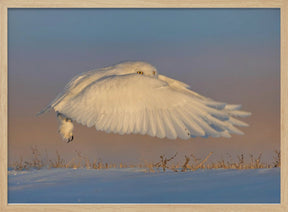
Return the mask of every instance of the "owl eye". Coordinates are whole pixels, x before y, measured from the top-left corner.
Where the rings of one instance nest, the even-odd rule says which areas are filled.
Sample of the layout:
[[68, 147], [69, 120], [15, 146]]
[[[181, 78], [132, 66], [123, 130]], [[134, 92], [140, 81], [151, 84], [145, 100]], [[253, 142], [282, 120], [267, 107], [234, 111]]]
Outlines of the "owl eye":
[[157, 74], [155, 73], [157, 72], [153, 71], [153, 75]]
[[139, 74], [143, 75], [143, 72], [141, 71], [137, 71], [137, 74]]

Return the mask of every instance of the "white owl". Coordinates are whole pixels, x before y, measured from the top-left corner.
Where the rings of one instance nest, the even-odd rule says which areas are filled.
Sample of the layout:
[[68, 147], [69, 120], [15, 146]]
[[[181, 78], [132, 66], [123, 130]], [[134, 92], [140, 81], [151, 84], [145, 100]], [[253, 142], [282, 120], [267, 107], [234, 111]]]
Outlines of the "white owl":
[[178, 137], [184, 139], [197, 136], [206, 137], [210, 136], [217, 137], [230, 137], [230, 133], [244, 134], [234, 126], [248, 126], [247, 124], [233, 117], [245, 117], [251, 114], [248, 112], [240, 111], [241, 105], [232, 105], [215, 101], [190, 90], [188, 85], [184, 83], [159, 74], [154, 66], [144, 62], [125, 62], [113, 66], [91, 71], [77, 75], [67, 84], [62, 92], [47, 106], [37, 114], [42, 114], [51, 109], [55, 110], [59, 123], [59, 131], [65, 141], [69, 142], [73, 140], [73, 121], [77, 122], [88, 127], [95, 126], [97, 130], [122, 134], [145, 134], [162, 138], [176, 139]]

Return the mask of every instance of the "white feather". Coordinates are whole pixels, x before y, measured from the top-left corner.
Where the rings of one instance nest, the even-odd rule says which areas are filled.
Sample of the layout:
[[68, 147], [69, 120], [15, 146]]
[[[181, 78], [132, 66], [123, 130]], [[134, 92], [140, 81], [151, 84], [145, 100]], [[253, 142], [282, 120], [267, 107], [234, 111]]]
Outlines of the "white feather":
[[[75, 77], [67, 84], [62, 92], [47, 106], [39, 113], [43, 113], [51, 108], [71, 119], [88, 127], [95, 126], [97, 130], [122, 134], [128, 134], [132, 133], [147, 134], [161, 138], [166, 137], [172, 139], [179, 137], [183, 139], [196, 136], [200, 136], [229, 137], [231, 133], [241, 134], [242, 132], [234, 126], [247, 126], [247, 124], [231, 116], [245, 117], [251, 114], [240, 110], [241, 106], [222, 103], [203, 96], [189, 89], [188, 85], [184, 83], [162, 75], [158, 75], [157, 71], [154, 67], [147, 63], [141, 62], [127, 62], [102, 69], [81, 74]], [[143, 75], [136, 73], [140, 71]]]

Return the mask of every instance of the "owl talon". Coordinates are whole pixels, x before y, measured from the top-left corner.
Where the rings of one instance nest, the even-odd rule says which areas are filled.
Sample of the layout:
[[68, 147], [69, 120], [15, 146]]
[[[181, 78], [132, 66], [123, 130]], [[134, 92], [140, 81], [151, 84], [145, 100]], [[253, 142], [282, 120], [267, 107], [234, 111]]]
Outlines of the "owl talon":
[[68, 143], [72, 141], [74, 137], [73, 136], [73, 132], [72, 134], [73, 128], [73, 124], [71, 119], [58, 112], [57, 111], [57, 116], [59, 123], [59, 129], [58, 131], [62, 137], [65, 142]]
[[68, 137], [67, 143], [71, 142], [74, 138], [73, 135], [69, 138]]

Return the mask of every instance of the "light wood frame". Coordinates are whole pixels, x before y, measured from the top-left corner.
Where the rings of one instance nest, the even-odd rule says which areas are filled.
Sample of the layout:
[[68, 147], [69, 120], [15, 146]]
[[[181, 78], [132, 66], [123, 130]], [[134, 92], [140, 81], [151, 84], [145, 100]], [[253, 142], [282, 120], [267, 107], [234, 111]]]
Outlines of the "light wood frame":
[[[108, 211], [156, 211], [160, 210], [171, 211], [241, 211], [288, 211], [288, 180], [287, 176], [288, 172], [288, 139], [287, 135], [288, 127], [287, 123], [288, 103], [287, 99], [288, 95], [287, 89], [288, 79], [288, 0], [180, 0], [182, 1], [173, 0], [78, 0], [0, 0], [0, 25], [1, 29], [0, 40], [0, 100], [0, 199], [0, 211], [89, 211], [93, 210]], [[280, 8], [281, 18], [281, 168], [281, 200], [280, 204], [8, 204], [7, 185], [8, 141], [7, 120], [7, 101], [8, 97], [7, 88], [8, 83], [7, 80], [8, 69], [7, 38], [8, 8]]]

